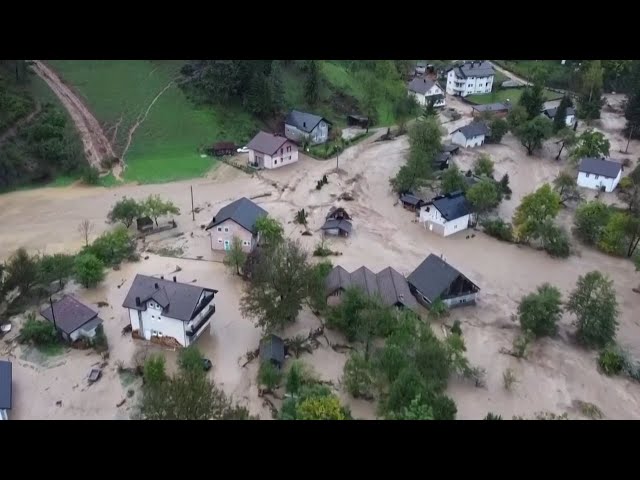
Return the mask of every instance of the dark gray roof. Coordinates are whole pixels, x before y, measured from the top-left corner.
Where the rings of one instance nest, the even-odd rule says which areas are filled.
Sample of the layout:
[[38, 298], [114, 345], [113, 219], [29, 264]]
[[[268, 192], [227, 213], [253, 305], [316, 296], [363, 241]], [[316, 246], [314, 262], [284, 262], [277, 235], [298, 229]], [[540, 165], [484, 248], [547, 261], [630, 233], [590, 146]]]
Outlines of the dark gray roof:
[[325, 218], [326, 220], [331, 219], [343, 218], [349, 220], [351, 219], [351, 217], [343, 207], [338, 207], [332, 206], [329, 210], [329, 211]]
[[[553, 107], [542, 111], [547, 116], [552, 119], [556, 117], [555, 116], [557, 111], [557, 107]], [[576, 113], [575, 109], [572, 107], [567, 107], [566, 114], [565, 118], [570, 115], [575, 115]]]
[[[164, 305], [162, 314], [167, 317], [185, 321], [191, 320], [198, 306], [198, 302], [203, 292], [217, 293], [217, 290], [191, 285], [139, 274], [137, 274], [122, 305], [125, 308], [140, 310], [146, 310], [146, 302], [151, 299], [156, 300], [159, 304], [158, 298], [167, 303]], [[136, 297], [140, 297], [140, 305], [136, 305]]]
[[317, 115], [305, 112], [298, 111], [293, 109], [287, 116], [284, 123], [295, 127], [302, 131], [307, 133], [311, 133], [316, 126], [323, 120], [328, 123], [332, 123], [322, 117]]
[[325, 223], [321, 228], [321, 230], [338, 229], [343, 231], [350, 234], [352, 230], [352, 226], [351, 222], [345, 219], [328, 219]]
[[460, 132], [468, 139], [479, 136], [484, 135], [489, 135], [489, 129], [485, 123], [481, 122], [472, 122], [460, 128], [456, 132]]
[[578, 170], [581, 172], [589, 173], [597, 175], [601, 175], [610, 178], [616, 178], [623, 166], [620, 163], [602, 158], [585, 157], [581, 160], [580, 165]]
[[417, 205], [421, 203], [425, 203], [424, 200], [423, 200], [416, 196], [410, 193], [405, 193], [400, 196], [400, 201], [404, 203], [407, 203], [411, 205]]
[[439, 165], [447, 163], [451, 158], [451, 154], [447, 152], [441, 152], [436, 155], [436, 156], [433, 162], [434, 164]]
[[61, 299], [53, 304], [53, 314], [50, 305], [39, 313], [46, 319], [53, 322], [55, 315], [55, 322], [57, 329], [69, 335], [77, 330], [81, 327], [97, 317], [98, 313], [80, 302], [70, 295], [66, 295]]
[[270, 334], [262, 339], [260, 343], [260, 358], [262, 362], [274, 360], [283, 365], [285, 358], [285, 348], [283, 339], [273, 334]]
[[431, 254], [408, 276], [407, 281], [432, 303], [435, 300], [447, 290], [451, 284], [460, 276], [465, 277], [457, 270], [435, 254]]
[[445, 220], [450, 221], [462, 217], [471, 213], [471, 208], [465, 197], [465, 193], [460, 191], [458, 192], [452, 192], [452, 193], [434, 198], [430, 203], [439, 211]]
[[273, 134], [261, 131], [246, 145], [248, 149], [254, 150], [267, 155], [272, 155], [285, 144], [288, 140], [286, 137], [273, 135]]
[[230, 219], [247, 230], [255, 234], [255, 223], [258, 218], [262, 216], [267, 216], [268, 212], [263, 209], [247, 198], [243, 197], [220, 209], [206, 228], [208, 230]]
[[408, 90], [414, 92], [424, 95], [427, 92], [436, 84], [436, 82], [425, 77], [417, 77], [412, 80], [408, 85]]
[[399, 303], [410, 309], [416, 309], [417, 303], [411, 293], [406, 280], [403, 275], [392, 268], [388, 267], [375, 274], [370, 270], [363, 266], [351, 273], [340, 266], [335, 266], [325, 280], [325, 291], [328, 296], [339, 289], [346, 289], [352, 287], [358, 287], [365, 293], [370, 296], [379, 296], [385, 306], [392, 306]]
[[493, 103], [481, 105], [476, 105], [471, 108], [479, 112], [491, 112], [510, 111], [513, 105], [509, 102], [496, 102], [498, 103]]
[[8, 410], [12, 408], [12, 364], [8, 361], [0, 360], [0, 410]]
[[468, 77], [486, 77], [490, 76], [495, 75], [495, 71], [493, 67], [489, 62], [485, 61], [471, 61], [453, 67], [448, 70], [455, 69], [457, 76], [465, 78]]
[[442, 147], [442, 151], [445, 152], [454, 152], [459, 150], [460, 148], [460, 146], [459, 145], [451, 144], [443, 144]]

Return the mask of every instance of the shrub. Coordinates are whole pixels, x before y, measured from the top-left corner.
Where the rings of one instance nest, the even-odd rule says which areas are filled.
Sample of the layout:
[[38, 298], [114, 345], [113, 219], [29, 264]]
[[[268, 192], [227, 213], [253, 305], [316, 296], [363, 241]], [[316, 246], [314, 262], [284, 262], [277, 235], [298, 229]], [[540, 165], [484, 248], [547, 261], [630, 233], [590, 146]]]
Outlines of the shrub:
[[484, 418], [483, 420], [502, 420], [502, 416], [495, 414], [494, 414], [491, 412], [489, 412]]
[[94, 255], [90, 253], [84, 253], [77, 256], [74, 262], [74, 277], [78, 283], [82, 284], [86, 289], [94, 286], [104, 279], [105, 275], [104, 268], [104, 264]]
[[562, 315], [561, 298], [561, 293], [557, 288], [545, 283], [537, 288], [537, 292], [526, 295], [522, 298], [518, 307], [518, 313], [521, 326], [523, 330], [532, 332], [537, 337], [554, 335], [557, 330], [557, 323], [560, 319]]
[[186, 348], [181, 349], [178, 355], [178, 366], [183, 372], [204, 373], [204, 358], [202, 354], [198, 349], [198, 348], [192, 345]]
[[167, 379], [165, 364], [165, 358], [160, 354], [154, 354], [149, 356], [144, 363], [143, 372], [143, 378], [146, 384], [151, 385], [156, 385], [161, 383]]
[[503, 373], [503, 381], [504, 387], [507, 391], [511, 391], [513, 387], [517, 382], [517, 378], [514, 372], [511, 368], [507, 368]]
[[507, 223], [500, 219], [486, 219], [482, 224], [485, 233], [489, 235], [502, 241], [509, 242], [513, 242], [514, 239], [513, 234], [513, 229], [511, 224]]
[[282, 373], [271, 361], [266, 361], [261, 364], [258, 373], [258, 380], [259, 384], [265, 386], [269, 390], [273, 390], [278, 387], [282, 379]]
[[439, 319], [447, 315], [449, 309], [445, 302], [441, 298], [437, 298], [437, 299], [433, 301], [430, 307], [430, 311], [429, 313], [431, 317], [435, 319]]
[[373, 395], [372, 391], [374, 381], [370, 364], [365, 358], [363, 354], [353, 351], [344, 366], [342, 381], [347, 391], [355, 398], [373, 399]]
[[126, 227], [121, 225], [109, 232], [105, 232], [92, 243], [89, 247], [85, 247], [84, 251], [93, 255], [106, 265], [113, 266], [117, 265], [123, 261], [134, 261], [138, 259], [136, 251], [136, 241], [129, 233]]
[[626, 360], [624, 355], [617, 346], [612, 344], [604, 348], [599, 354], [597, 362], [602, 372], [608, 375], [619, 375], [624, 369]]
[[297, 394], [306, 386], [313, 383], [315, 380], [313, 374], [303, 362], [295, 360], [292, 364], [286, 378], [286, 389], [288, 393]]
[[454, 334], [461, 336], [463, 335], [462, 329], [461, 328], [461, 324], [460, 320], [456, 319], [453, 324], [451, 328], [451, 333]]
[[100, 178], [98, 170], [92, 167], [88, 167], [84, 169], [82, 174], [81, 179], [84, 184], [93, 186], [99, 184]]
[[325, 396], [312, 396], [301, 401], [296, 408], [296, 418], [299, 420], [346, 420], [347, 416], [337, 396], [332, 394]]
[[91, 344], [97, 352], [103, 352], [108, 351], [108, 343], [106, 335], [104, 331], [103, 325], [99, 325], [96, 329], [95, 337], [92, 339]]
[[560, 258], [567, 258], [571, 252], [569, 238], [568, 234], [563, 228], [551, 225], [545, 234], [543, 240], [543, 248], [550, 256]]
[[28, 317], [20, 332], [20, 342], [31, 343], [37, 346], [46, 346], [58, 343], [58, 338], [56, 330], [52, 322], [45, 320], [37, 320], [32, 312]]

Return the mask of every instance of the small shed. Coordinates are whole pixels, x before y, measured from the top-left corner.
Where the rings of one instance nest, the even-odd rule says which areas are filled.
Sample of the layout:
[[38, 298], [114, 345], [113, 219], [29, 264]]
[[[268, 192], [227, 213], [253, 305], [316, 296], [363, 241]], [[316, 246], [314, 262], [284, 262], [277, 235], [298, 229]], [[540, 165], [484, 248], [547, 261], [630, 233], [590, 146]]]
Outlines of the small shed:
[[231, 142], [226, 142], [222, 141], [224, 142], [219, 142], [212, 145], [211, 149], [211, 153], [215, 156], [234, 155], [236, 152], [236, 148], [237, 148], [235, 144]]
[[352, 230], [352, 226], [351, 222], [345, 219], [335, 219], [331, 220], [327, 220], [321, 228], [325, 234], [330, 235], [337, 235], [345, 237], [349, 236]]
[[88, 338], [94, 338], [97, 332], [97, 328], [103, 323], [97, 312], [86, 306], [70, 295], [65, 295], [58, 301], [41, 311], [40, 315], [53, 323], [56, 329], [66, 341], [74, 342], [81, 337]]
[[400, 196], [400, 201], [405, 209], [415, 212], [421, 208], [426, 202], [411, 193], [405, 193]]
[[353, 114], [347, 116], [347, 122], [348, 126], [356, 127], [367, 128], [369, 124], [369, 118], [365, 116]]
[[262, 339], [260, 343], [259, 355], [262, 363], [269, 361], [270, 362], [279, 369], [281, 369], [284, 363], [285, 357], [285, 347], [283, 339], [273, 334], [270, 334]]
[[153, 221], [150, 217], [146, 216], [145, 217], [141, 217], [136, 219], [137, 230], [141, 232], [145, 232], [148, 231], [153, 230], [153, 225], [154, 225]]
[[449, 153], [452, 155], [456, 155], [460, 152], [460, 147], [457, 145], [449, 143], [450, 144], [444, 144], [442, 147], [442, 152]]
[[351, 217], [346, 211], [343, 207], [331, 207], [326, 217], [326, 220], [351, 220]]

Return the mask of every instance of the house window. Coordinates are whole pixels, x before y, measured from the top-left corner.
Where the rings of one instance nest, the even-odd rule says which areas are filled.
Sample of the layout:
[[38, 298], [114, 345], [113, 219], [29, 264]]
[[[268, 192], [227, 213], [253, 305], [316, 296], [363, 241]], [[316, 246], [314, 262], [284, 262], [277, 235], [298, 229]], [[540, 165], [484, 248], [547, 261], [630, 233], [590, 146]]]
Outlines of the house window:
[[284, 151], [281, 147], [280, 152], [281, 156], [284, 152]]
[[224, 232], [228, 233], [229, 232], [229, 228], [228, 227], [224, 227]]
[[218, 243], [222, 243], [222, 239], [220, 238], [218, 238]]
[[222, 227], [217, 227], [217, 231], [220, 232], [222, 231]]
[[291, 152], [291, 146], [288, 146], [287, 148], [287, 152]]
[[598, 180], [599, 179], [599, 175], [595, 175], [595, 179]]
[[251, 243], [247, 241], [243, 241], [243, 245], [245, 246], [249, 246], [250, 244]]
[[588, 178], [590, 177], [590, 174], [588, 173], [585, 174], [587, 179]]
[[274, 160], [274, 165], [277, 165], [278, 161], [276, 160]]

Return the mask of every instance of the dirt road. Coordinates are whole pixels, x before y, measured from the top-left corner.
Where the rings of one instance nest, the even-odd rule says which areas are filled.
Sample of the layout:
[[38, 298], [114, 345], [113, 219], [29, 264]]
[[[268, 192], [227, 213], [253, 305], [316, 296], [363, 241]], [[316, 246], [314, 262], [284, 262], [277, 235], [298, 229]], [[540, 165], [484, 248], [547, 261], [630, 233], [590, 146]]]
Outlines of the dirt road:
[[495, 63], [491, 61], [489, 61], [489, 62], [495, 69], [508, 77], [512, 80], [519, 82], [525, 85], [532, 85], [532, 83], [525, 79], [503, 68]]
[[101, 161], [105, 158], [112, 158], [116, 157], [110, 143], [104, 133], [98, 121], [74, 92], [62, 82], [56, 73], [39, 60], [33, 60], [33, 69], [36, 74], [45, 81], [60, 100], [63, 105], [70, 115], [81, 137], [89, 164], [101, 172], [105, 170], [101, 165]]

